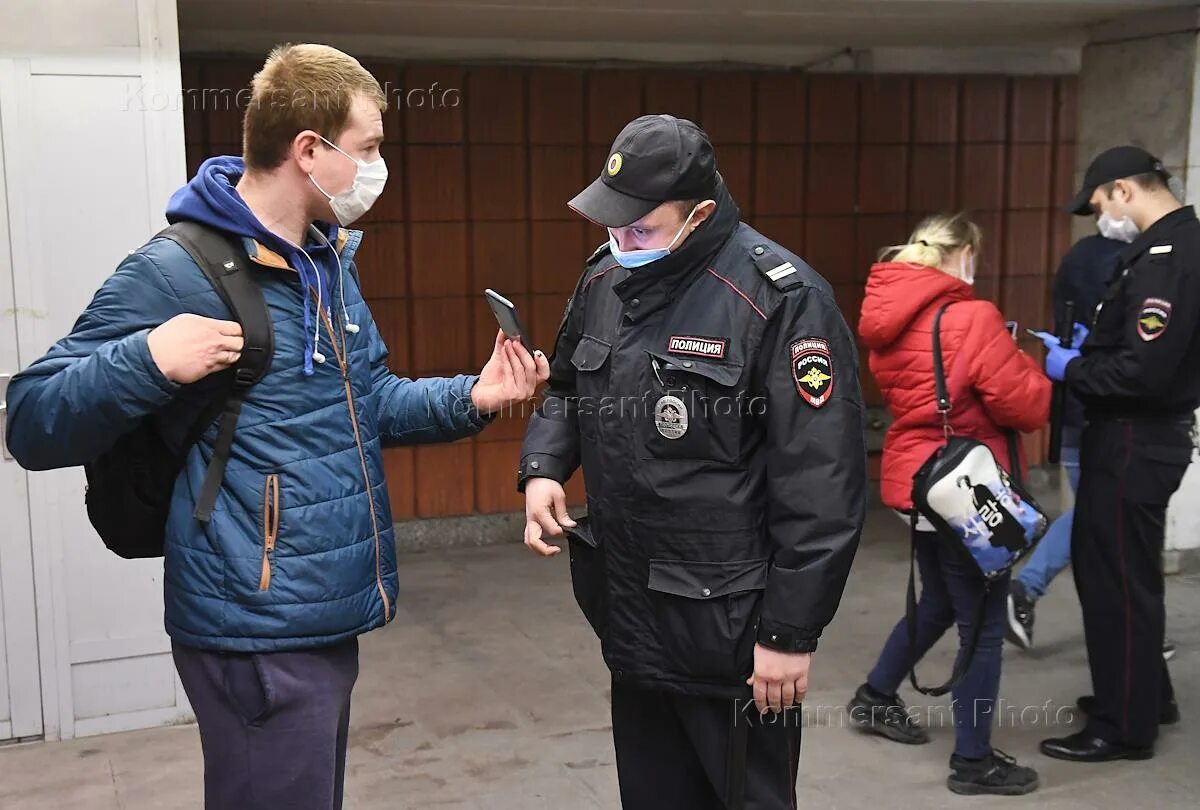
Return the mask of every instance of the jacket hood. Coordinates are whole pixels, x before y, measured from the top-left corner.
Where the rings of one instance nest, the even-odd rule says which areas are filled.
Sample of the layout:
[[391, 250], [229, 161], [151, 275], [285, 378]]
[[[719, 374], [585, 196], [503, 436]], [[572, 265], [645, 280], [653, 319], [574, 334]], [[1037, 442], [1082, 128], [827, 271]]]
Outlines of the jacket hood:
[[864, 297], [859, 324], [859, 334], [869, 348], [878, 350], [889, 346], [907, 329], [914, 319], [937, 301], [953, 302], [975, 298], [973, 288], [961, 280], [933, 267], [909, 263], [883, 262], [872, 266]]
[[[331, 245], [337, 241], [337, 227], [323, 222], [313, 223], [326, 237], [325, 243], [319, 240], [302, 248], [273, 233], [261, 223], [238, 193], [236, 185], [245, 171], [243, 159], [233, 156], [217, 156], [205, 161], [191, 180], [172, 195], [166, 210], [166, 218], [171, 224], [183, 220], [192, 221], [257, 242], [285, 257], [289, 266], [297, 272], [304, 287], [317, 291], [323, 309], [332, 319], [331, 273], [339, 270], [337, 256]], [[305, 374], [312, 375], [313, 353], [319, 353], [319, 341], [307, 297], [304, 314], [306, 333]]]

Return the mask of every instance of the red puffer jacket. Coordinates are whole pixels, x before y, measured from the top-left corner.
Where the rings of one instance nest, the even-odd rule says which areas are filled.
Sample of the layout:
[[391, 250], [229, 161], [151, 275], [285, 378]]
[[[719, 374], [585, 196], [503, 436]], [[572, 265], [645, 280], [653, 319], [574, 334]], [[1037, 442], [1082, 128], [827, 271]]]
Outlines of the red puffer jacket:
[[870, 350], [869, 365], [894, 419], [886, 437], [882, 465], [882, 499], [887, 506], [910, 510], [913, 475], [944, 440], [942, 421], [936, 410], [931, 327], [940, 305], [951, 303], [941, 322], [941, 337], [948, 387], [952, 402], [950, 422], [955, 433], [985, 442], [1006, 468], [1010, 464], [1005, 428], [1028, 432], [1042, 427], [1048, 420], [1051, 386], [1037, 362], [1017, 348], [1007, 329], [1000, 311], [991, 302], [975, 299], [971, 286], [935, 268], [903, 263], [878, 263], [871, 268], [858, 331]]

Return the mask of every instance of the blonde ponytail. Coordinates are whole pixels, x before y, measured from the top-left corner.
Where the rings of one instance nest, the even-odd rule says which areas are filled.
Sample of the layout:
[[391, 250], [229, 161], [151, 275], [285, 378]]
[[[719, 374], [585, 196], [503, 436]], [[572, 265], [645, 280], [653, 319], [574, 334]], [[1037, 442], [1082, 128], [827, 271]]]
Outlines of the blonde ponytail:
[[888, 247], [881, 251], [879, 260], [926, 266], [942, 269], [947, 257], [963, 247], [971, 247], [975, 255], [979, 256], [982, 240], [982, 230], [963, 213], [932, 215], [921, 221], [911, 235], [907, 244]]

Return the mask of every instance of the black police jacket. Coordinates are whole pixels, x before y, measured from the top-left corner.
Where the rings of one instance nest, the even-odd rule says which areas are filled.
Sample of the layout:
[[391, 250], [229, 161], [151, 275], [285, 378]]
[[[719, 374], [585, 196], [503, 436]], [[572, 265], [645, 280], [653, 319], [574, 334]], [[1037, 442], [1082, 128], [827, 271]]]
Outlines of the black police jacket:
[[1089, 419], [1122, 418], [1189, 419], [1200, 404], [1200, 225], [1190, 205], [1161, 218], [1121, 252], [1115, 274], [1097, 310], [1093, 329], [1082, 347], [1082, 356], [1069, 364], [1066, 377], [1071, 390], [1083, 400]]
[[601, 640], [605, 660], [617, 680], [645, 687], [694, 694], [747, 695], [755, 642], [784, 651], [811, 651], [837, 608], [862, 530], [866, 487], [864, 424], [855, 343], [825, 280], [794, 255], [738, 221], [738, 209], [722, 187], [714, 214], [672, 255], [642, 269], [622, 269], [604, 246], [592, 256], [570, 302], [552, 357], [549, 390], [527, 429], [519, 472], [520, 488], [533, 475], [565, 482], [582, 463], [589, 513], [579, 530], [568, 532], [575, 597]]

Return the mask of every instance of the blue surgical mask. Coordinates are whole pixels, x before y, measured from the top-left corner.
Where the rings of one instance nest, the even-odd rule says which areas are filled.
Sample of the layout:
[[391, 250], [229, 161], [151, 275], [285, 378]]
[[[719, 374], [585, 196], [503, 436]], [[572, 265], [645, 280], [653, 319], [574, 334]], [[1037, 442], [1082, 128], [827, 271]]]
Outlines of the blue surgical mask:
[[671, 248], [684, 232], [699, 206], [697, 204], [670, 242], [666, 247], [650, 249], [623, 251], [618, 247], [617, 241], [609, 228], [611, 254], [620, 266], [627, 268], [639, 268], [670, 255]]

